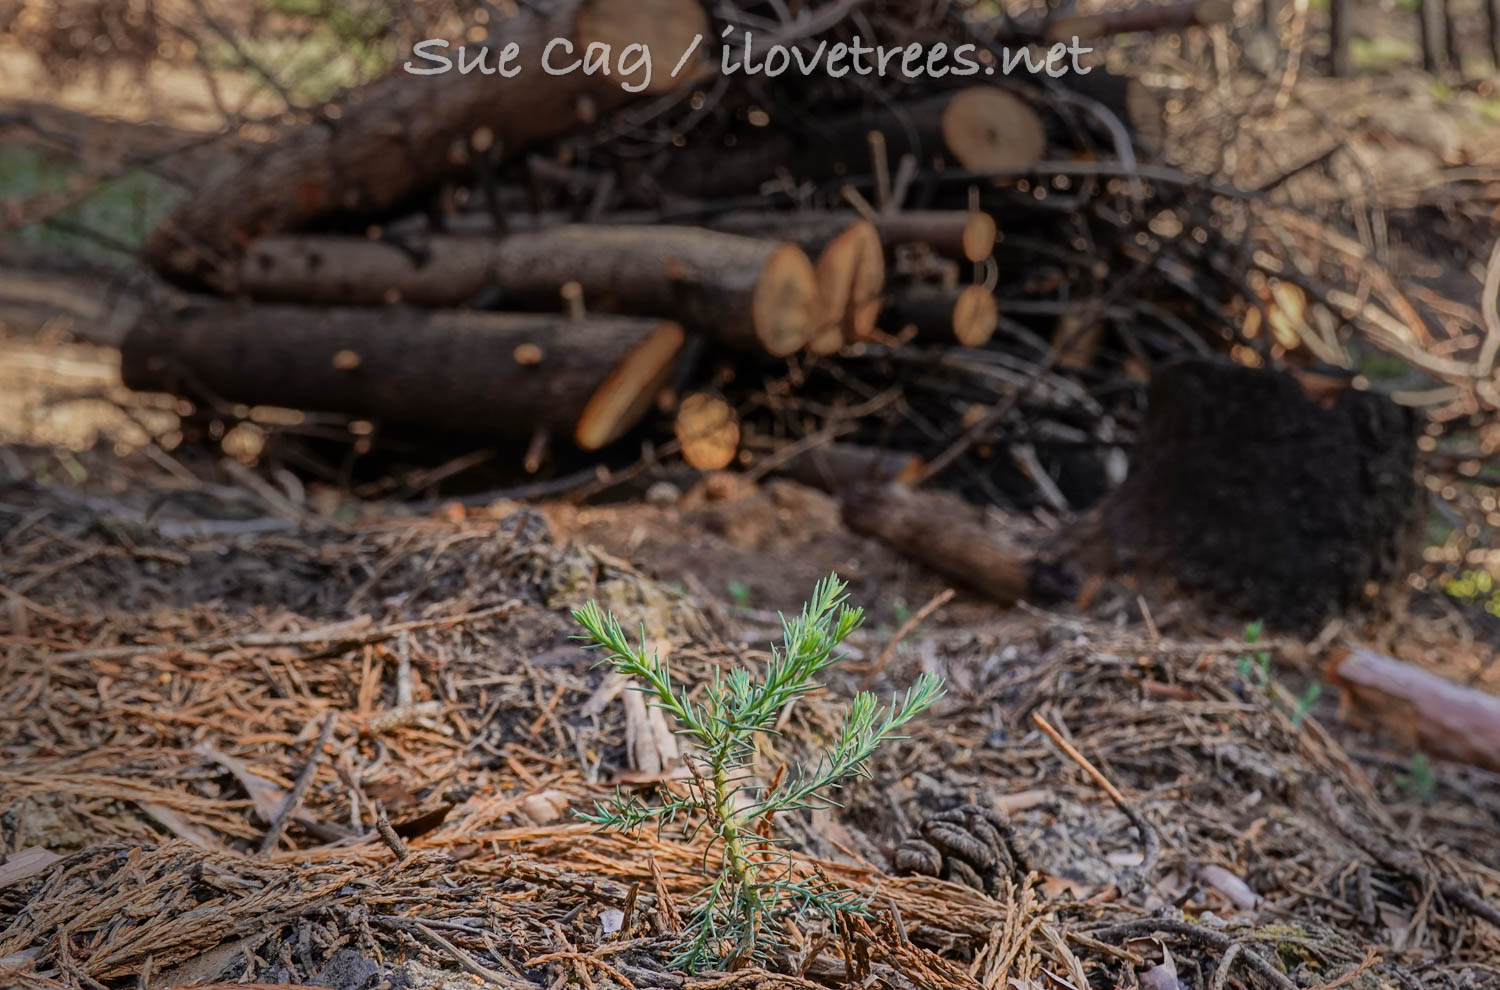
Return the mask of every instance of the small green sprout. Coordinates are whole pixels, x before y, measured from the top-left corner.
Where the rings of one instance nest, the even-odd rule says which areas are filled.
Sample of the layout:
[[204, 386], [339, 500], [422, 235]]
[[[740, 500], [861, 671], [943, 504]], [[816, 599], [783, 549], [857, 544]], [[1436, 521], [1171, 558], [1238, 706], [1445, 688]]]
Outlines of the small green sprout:
[[1420, 801], [1424, 805], [1430, 805], [1436, 796], [1437, 781], [1428, 758], [1424, 753], [1418, 752], [1411, 757], [1409, 773], [1397, 775], [1395, 782], [1398, 789]]
[[768, 785], [756, 779], [751, 771], [757, 735], [776, 733], [776, 721], [789, 703], [819, 687], [817, 676], [842, 658], [837, 648], [862, 623], [862, 609], [848, 606], [844, 583], [834, 574], [819, 583], [797, 619], [783, 619], [783, 644], [772, 652], [759, 680], [743, 667], [715, 677], [698, 703], [673, 682], [668, 663], [646, 647], [643, 629], [639, 645], [631, 643], [615, 618], [592, 603], [572, 613], [592, 644], [608, 653], [602, 662], [635, 679], [653, 704], [672, 715], [697, 751], [687, 757], [691, 776], [686, 795], [663, 791], [658, 805], [620, 794], [579, 817], [603, 828], [634, 834], [652, 822], [659, 828], [680, 820], [686, 837], [706, 828], [721, 854], [721, 867], [695, 899], [684, 940], [671, 965], [686, 971], [766, 962], [783, 945], [784, 921], [819, 914], [837, 931], [841, 914], [864, 912], [864, 900], [822, 878], [804, 876], [770, 828], [777, 813], [837, 804], [828, 793], [852, 776], [864, 774], [866, 761], [882, 743], [900, 738], [900, 728], [936, 702], [944, 690], [940, 679], [926, 673], [886, 708], [869, 692], [858, 693], [845, 713], [842, 729], [818, 761], [805, 770], [781, 773]]
[[744, 582], [737, 580], [730, 580], [727, 585], [728, 592], [735, 605], [742, 608], [747, 608], [751, 606], [753, 599], [752, 589]]
[[[1260, 650], [1252, 654], [1242, 654], [1237, 659], [1237, 671], [1240, 679], [1248, 685], [1263, 691], [1271, 705], [1285, 712], [1289, 717], [1294, 728], [1299, 728], [1322, 694], [1322, 685], [1315, 681], [1309, 684], [1290, 710], [1278, 696], [1270, 651]], [[1243, 635], [1244, 642], [1254, 645], [1260, 641], [1264, 632], [1263, 620], [1257, 620], [1246, 625]]]

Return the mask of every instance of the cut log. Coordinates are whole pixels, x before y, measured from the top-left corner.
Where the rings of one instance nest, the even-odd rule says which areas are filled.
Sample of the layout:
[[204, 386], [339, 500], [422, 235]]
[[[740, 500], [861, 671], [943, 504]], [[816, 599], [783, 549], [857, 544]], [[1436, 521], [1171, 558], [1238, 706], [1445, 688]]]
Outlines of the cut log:
[[1500, 772], [1500, 697], [1462, 686], [1431, 672], [1356, 644], [1336, 649], [1325, 666], [1325, 679], [1342, 690], [1340, 714], [1361, 727], [1383, 732], [1408, 748], [1435, 756]]
[[240, 285], [253, 298], [366, 305], [397, 301], [433, 306], [464, 304], [486, 289], [496, 291], [508, 307], [556, 309], [563, 285], [576, 283], [591, 307], [610, 311], [669, 316], [737, 347], [785, 357], [807, 344], [824, 316], [814, 267], [800, 248], [788, 243], [738, 236], [691, 227], [571, 225], [499, 238], [440, 236], [408, 239], [401, 245], [367, 239], [311, 236], [271, 237], [258, 242], [242, 264]]
[[1289, 629], [1316, 629], [1329, 617], [1385, 602], [1387, 594], [1404, 594], [1404, 575], [1418, 545], [1419, 489], [1414, 479], [1417, 425], [1414, 413], [1379, 394], [1346, 388], [1323, 405], [1308, 396], [1293, 376], [1209, 359], [1189, 359], [1159, 367], [1151, 380], [1145, 424], [1125, 482], [1099, 505], [1095, 518], [1065, 534], [1075, 551], [1058, 550], [1087, 570], [1168, 576], [1184, 589], [1201, 591], [1246, 615]]
[[871, 173], [869, 131], [882, 132], [888, 155], [895, 158], [911, 153], [923, 164], [936, 161], [977, 173], [1006, 173], [1022, 170], [1040, 161], [1046, 146], [1041, 116], [1023, 100], [1000, 88], [977, 86], [887, 106], [820, 123], [816, 132], [796, 133], [783, 127], [743, 138], [732, 146], [719, 143], [695, 146], [675, 155], [661, 181], [662, 188], [680, 194], [707, 198], [756, 192], [764, 183], [785, 173], [797, 178]]
[[914, 286], [902, 291], [888, 303], [883, 320], [889, 333], [898, 334], [907, 327], [914, 327], [919, 337], [930, 342], [956, 343], [968, 347], [981, 347], [990, 339], [998, 325], [998, 308], [992, 293], [981, 285], [971, 285], [961, 288], [948, 289], [930, 286]]
[[680, 444], [684, 460], [699, 471], [717, 471], [729, 467], [739, 450], [740, 430], [737, 414], [732, 406], [722, 398], [706, 393], [694, 393], [684, 398], [679, 406], [674, 423], [674, 433]]
[[706, 219], [705, 226], [728, 233], [787, 241], [801, 247], [812, 257], [825, 310], [824, 318], [808, 343], [810, 352], [828, 355], [839, 350], [847, 339], [861, 339], [873, 333], [880, 309], [885, 279], [885, 263], [881, 239], [876, 226], [849, 211], [735, 211]]
[[[250, 243], [265, 234], [295, 232], [314, 220], [338, 214], [377, 215], [393, 212], [442, 181], [465, 174], [477, 159], [513, 155], [536, 141], [562, 134], [633, 98], [625, 84], [646, 94], [663, 92], [681, 82], [668, 71], [709, 24], [697, 0], [560, 0], [544, 7], [508, 5], [515, 15], [490, 21], [487, 43], [491, 70], [505, 47], [513, 42], [521, 53], [510, 65], [520, 70], [510, 79], [495, 73], [449, 71], [425, 75], [400, 70], [351, 94], [336, 109], [206, 182], [155, 229], [144, 247], [145, 257], [161, 274], [181, 284], [232, 290], [239, 257]], [[553, 38], [569, 39], [576, 60], [592, 42], [604, 43], [615, 53], [634, 43], [649, 47], [653, 71], [627, 76], [576, 71], [561, 75], [546, 73], [541, 61]], [[441, 67], [415, 55], [408, 63], [418, 70]], [[454, 49], [440, 49], [433, 54], [456, 57]], [[553, 62], [565, 60], [554, 50]]]
[[915, 491], [899, 485], [862, 487], [846, 494], [842, 510], [843, 521], [854, 532], [875, 537], [903, 554], [999, 603], [1009, 605], [1024, 599], [1047, 603], [1072, 595], [1075, 584], [1071, 571], [1039, 558], [1034, 552], [1006, 539], [996, 526], [986, 521], [981, 511], [948, 493]]
[[991, 256], [996, 240], [997, 227], [992, 215], [979, 211], [939, 210], [918, 210], [881, 215], [876, 222], [882, 242], [889, 245], [915, 243], [926, 243], [935, 252], [945, 257], [977, 263]]
[[833, 353], [840, 349], [846, 340], [865, 339], [874, 333], [882, 305], [885, 279], [885, 264], [881, 241], [875, 225], [862, 220], [849, 226], [823, 248], [816, 263], [820, 284], [825, 290], [825, 305], [829, 312], [838, 314], [839, 318], [829, 333], [815, 338], [809, 347], [815, 353]]
[[204, 302], [167, 316], [148, 315], [129, 332], [122, 347], [122, 378], [129, 388], [236, 402], [348, 413], [393, 423], [528, 439], [540, 430], [568, 438], [587, 451], [604, 446], [638, 423], [673, 370], [685, 336], [677, 323], [626, 317], [568, 317], [400, 309], [317, 308]]
[[924, 462], [920, 456], [908, 452], [846, 444], [831, 444], [807, 450], [781, 467], [776, 473], [837, 496], [863, 485], [912, 485], [920, 476]]

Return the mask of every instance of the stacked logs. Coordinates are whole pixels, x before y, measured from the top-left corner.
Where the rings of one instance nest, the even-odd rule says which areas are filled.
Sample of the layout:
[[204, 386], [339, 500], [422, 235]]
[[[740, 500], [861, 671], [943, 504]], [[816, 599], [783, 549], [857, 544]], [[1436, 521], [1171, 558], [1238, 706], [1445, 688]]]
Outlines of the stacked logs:
[[[1072, 91], [1034, 80], [766, 78], [721, 75], [709, 50], [684, 58], [698, 36], [717, 38], [738, 22], [714, 23], [698, 0], [550, 0], [486, 25], [491, 51], [517, 46], [517, 74], [392, 72], [208, 178], [149, 237], [144, 256], [165, 279], [196, 294], [146, 316], [123, 344], [125, 383], [218, 404], [274, 405], [351, 414], [390, 425], [505, 435], [525, 444], [527, 470], [540, 470], [548, 447], [595, 451], [628, 434], [655, 409], [672, 413], [675, 450], [699, 470], [743, 462], [787, 425], [784, 411], [766, 428], [767, 384], [799, 366], [807, 401], [832, 408], [848, 405], [832, 357], [919, 394], [926, 445], [979, 417], [1001, 384], [1015, 386], [1014, 360], [984, 356], [1003, 335], [1007, 349], [1032, 340], [997, 301], [1007, 257], [1063, 215], [1036, 211], [1025, 175], [1053, 157], [1117, 146], [1122, 120], [1149, 132], [1156, 106], [1128, 79], [1080, 82]], [[950, 9], [914, 25], [894, 0], [865, 5], [881, 45], [960, 43], [977, 28]], [[1054, 434], [1088, 443], [1113, 436], [1093, 426], [1105, 410], [1047, 372], [1017, 409], [1074, 417]], [[539, 58], [560, 37], [577, 51], [645, 46], [655, 71], [551, 74]], [[857, 460], [883, 476], [886, 452], [909, 465], [911, 445], [883, 425], [849, 438]], [[807, 16], [785, 24], [784, 43], [810, 48], [860, 29]], [[1005, 23], [1005, 42], [1051, 44], [1053, 26]], [[1031, 442], [1005, 451], [1024, 472], [1037, 473]], [[1174, 29], [1206, 17], [1197, 3], [1187, 20], [1164, 7], [1158, 24]], [[779, 4], [752, 5], [741, 13], [777, 17]], [[1080, 30], [1114, 31], [1106, 18]], [[772, 469], [796, 464], [795, 450]], [[1113, 233], [1129, 246], [1133, 228]]]

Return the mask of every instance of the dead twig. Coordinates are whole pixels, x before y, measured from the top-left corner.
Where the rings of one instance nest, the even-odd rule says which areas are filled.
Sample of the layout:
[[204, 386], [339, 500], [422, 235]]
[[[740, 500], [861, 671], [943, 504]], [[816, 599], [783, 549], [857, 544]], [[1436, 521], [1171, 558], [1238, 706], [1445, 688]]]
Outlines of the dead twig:
[[268, 855], [276, 846], [286, 826], [301, 804], [316, 774], [317, 769], [323, 759], [325, 748], [330, 740], [338, 712], [334, 710], [326, 714], [312, 751], [267, 831], [259, 848], [260, 856]]

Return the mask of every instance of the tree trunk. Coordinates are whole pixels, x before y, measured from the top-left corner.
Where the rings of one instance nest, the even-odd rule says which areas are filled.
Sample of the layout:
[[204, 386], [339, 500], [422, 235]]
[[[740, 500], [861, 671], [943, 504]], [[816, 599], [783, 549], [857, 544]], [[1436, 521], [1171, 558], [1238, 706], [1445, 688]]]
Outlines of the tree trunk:
[[688, 227], [645, 227], [572, 225], [498, 238], [441, 236], [410, 238], [404, 246], [369, 239], [304, 236], [269, 237], [257, 243], [243, 263], [239, 281], [249, 295], [264, 299], [368, 305], [400, 301], [431, 306], [460, 305], [492, 289], [508, 307], [551, 309], [560, 305], [559, 290], [576, 281], [588, 308], [671, 317], [740, 348], [784, 356], [804, 347], [824, 317], [814, 266], [797, 246]]
[[379, 309], [321, 308], [205, 302], [168, 316], [147, 316], [127, 335], [122, 348], [122, 380], [131, 388], [226, 401], [348, 413], [396, 423], [473, 433], [492, 433], [527, 439], [539, 431], [569, 437], [584, 450], [596, 449], [619, 437], [642, 417], [673, 370], [685, 337], [679, 324], [626, 317], [593, 317], [580, 320], [551, 316]]
[[1125, 482], [1098, 507], [1098, 517], [1063, 537], [1076, 551], [1061, 550], [1087, 570], [1165, 576], [1188, 591], [1200, 591], [1239, 613], [1291, 629], [1315, 629], [1330, 617], [1379, 603], [1382, 591], [1404, 592], [1404, 570], [1417, 544], [1416, 421], [1411, 411], [1376, 393], [1349, 388], [1311, 397], [1293, 376], [1207, 359], [1188, 359], [1163, 366], [1152, 376], [1145, 423]]
[[[560, 0], [540, 12], [525, 5], [514, 16], [491, 24], [488, 42], [492, 70], [507, 43], [520, 46], [513, 79], [477, 71], [418, 75], [401, 70], [353, 93], [337, 109], [256, 153], [250, 160], [209, 181], [161, 223], [146, 242], [144, 256], [163, 275], [181, 284], [232, 290], [237, 260], [252, 241], [267, 234], [295, 232], [315, 220], [337, 214], [376, 215], [392, 212], [443, 180], [466, 174], [477, 159], [513, 155], [531, 143], [560, 134], [633, 98], [622, 85], [643, 86], [646, 75], [550, 74], [542, 69], [542, 56], [552, 38], [571, 39], [575, 55], [552, 54], [553, 65], [566, 65], [594, 41], [609, 44], [616, 53], [632, 42], [650, 46], [653, 70], [644, 94], [660, 93], [677, 84], [669, 71], [697, 34], [708, 31], [707, 20], [696, 0]], [[413, 58], [413, 68], [437, 68], [422, 58]], [[454, 48], [440, 52], [454, 59]]]
[[1350, 26], [1349, 17], [1352, 0], [1330, 0], [1330, 65], [1332, 76], [1345, 77], [1350, 74], [1349, 50], [1350, 44]]
[[883, 319], [888, 332], [898, 335], [907, 325], [915, 328], [919, 338], [928, 342], [954, 344], [969, 347], [982, 347], [994, 333], [998, 322], [998, 309], [992, 293], [980, 285], [971, 285], [961, 288], [948, 289], [926, 286], [913, 286], [894, 296], [887, 306]]
[[1424, 70], [1434, 74], [1440, 72], [1444, 64], [1444, 0], [1420, 0], [1419, 11], [1419, 30]]
[[1165, 31], [1179, 31], [1190, 27], [1223, 24], [1233, 19], [1233, 6], [1230, 0], [1190, 0], [1190, 2], [1171, 5], [1143, 5], [1085, 15], [1062, 17], [1048, 24], [1044, 37], [1045, 43], [1069, 42], [1075, 39], [1102, 39], [1125, 33]]
[[1500, 74], [1500, 0], [1484, 0], [1484, 6], [1486, 17], [1488, 48], [1492, 63], [1492, 67], [1495, 72]]

